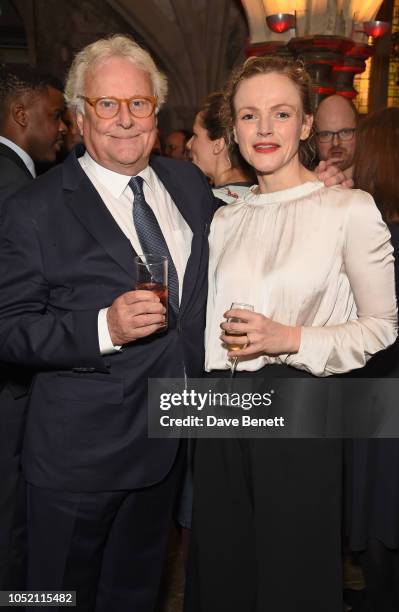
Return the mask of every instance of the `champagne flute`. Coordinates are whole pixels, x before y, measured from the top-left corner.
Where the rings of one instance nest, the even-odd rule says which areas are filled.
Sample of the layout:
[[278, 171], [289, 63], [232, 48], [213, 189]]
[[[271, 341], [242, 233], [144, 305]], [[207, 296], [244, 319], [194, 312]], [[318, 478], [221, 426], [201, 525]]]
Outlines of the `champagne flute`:
[[[232, 302], [230, 309], [236, 309], [254, 311], [253, 305], [237, 302]], [[231, 378], [234, 378], [239, 358], [238, 357], [230, 358]], [[233, 344], [229, 344], [229, 351], [237, 351], [241, 349], [246, 347], [248, 345], [237, 344], [231, 343]], [[247, 335], [245, 333], [234, 331], [225, 331], [225, 335], [228, 336], [242, 337]], [[238, 323], [245, 322], [245, 320], [241, 318], [237, 317], [230, 317], [227, 322], [232, 323]]]

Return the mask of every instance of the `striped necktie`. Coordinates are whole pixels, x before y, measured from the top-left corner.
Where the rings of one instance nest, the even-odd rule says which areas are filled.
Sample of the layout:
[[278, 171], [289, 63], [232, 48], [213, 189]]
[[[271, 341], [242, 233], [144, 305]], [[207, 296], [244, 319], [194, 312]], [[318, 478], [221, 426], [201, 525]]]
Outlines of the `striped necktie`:
[[133, 210], [133, 220], [136, 231], [143, 253], [151, 253], [168, 257], [168, 296], [169, 302], [173, 309], [178, 313], [179, 307], [179, 283], [177, 273], [166, 242], [154, 213], [146, 201], [144, 196], [143, 187], [143, 178], [139, 176], [130, 178], [129, 185], [134, 195]]

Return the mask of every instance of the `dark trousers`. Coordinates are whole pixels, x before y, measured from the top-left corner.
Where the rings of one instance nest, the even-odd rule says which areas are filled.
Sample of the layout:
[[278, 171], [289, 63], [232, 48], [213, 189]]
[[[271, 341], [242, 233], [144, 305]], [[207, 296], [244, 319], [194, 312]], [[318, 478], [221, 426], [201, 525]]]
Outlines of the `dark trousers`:
[[367, 548], [364, 552], [360, 553], [359, 557], [366, 583], [367, 592], [367, 600], [370, 605], [370, 611], [377, 612], [397, 612], [399, 609], [399, 550], [390, 550], [381, 542], [375, 539], [367, 541]]
[[[28, 588], [32, 590], [77, 590], [77, 611], [84, 612], [151, 612], [155, 606], [173, 506], [182, 470], [182, 452], [180, 451], [174, 466], [163, 481], [150, 487], [136, 490], [77, 493], [45, 489], [28, 484]], [[51, 606], [48, 610], [57, 610]]]
[[25, 589], [26, 571], [26, 517], [25, 484], [20, 467], [20, 457], [26, 413], [27, 395], [15, 397], [6, 385], [0, 391], [0, 590], [18, 590]]

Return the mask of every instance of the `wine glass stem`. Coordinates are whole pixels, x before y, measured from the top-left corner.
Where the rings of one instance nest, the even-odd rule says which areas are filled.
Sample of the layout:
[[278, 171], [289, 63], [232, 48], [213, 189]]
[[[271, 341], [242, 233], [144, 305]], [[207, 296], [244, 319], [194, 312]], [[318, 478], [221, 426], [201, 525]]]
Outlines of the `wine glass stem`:
[[236, 369], [238, 362], [238, 357], [233, 357], [231, 361], [231, 378], [234, 378], [235, 376]]

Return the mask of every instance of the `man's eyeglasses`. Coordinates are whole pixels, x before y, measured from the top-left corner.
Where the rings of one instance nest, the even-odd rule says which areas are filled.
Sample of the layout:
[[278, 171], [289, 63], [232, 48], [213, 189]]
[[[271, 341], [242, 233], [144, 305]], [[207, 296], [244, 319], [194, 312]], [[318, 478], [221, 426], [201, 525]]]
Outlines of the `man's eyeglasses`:
[[322, 131], [316, 132], [316, 136], [321, 143], [327, 143], [332, 141], [335, 135], [342, 141], [350, 141], [353, 139], [356, 129], [354, 128], [344, 128], [337, 131]]
[[137, 96], [127, 99], [121, 99], [113, 97], [108, 97], [90, 98], [79, 95], [78, 97], [84, 100], [93, 107], [96, 114], [99, 118], [110, 119], [114, 118], [119, 113], [122, 103], [126, 103], [131, 114], [137, 118], [147, 118], [154, 112], [157, 102], [156, 96]]

